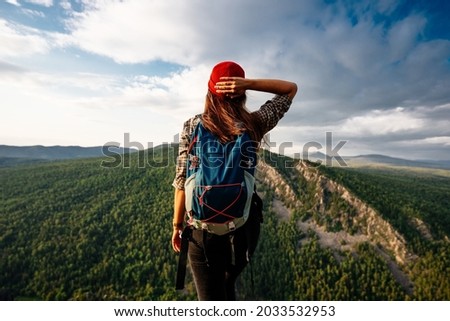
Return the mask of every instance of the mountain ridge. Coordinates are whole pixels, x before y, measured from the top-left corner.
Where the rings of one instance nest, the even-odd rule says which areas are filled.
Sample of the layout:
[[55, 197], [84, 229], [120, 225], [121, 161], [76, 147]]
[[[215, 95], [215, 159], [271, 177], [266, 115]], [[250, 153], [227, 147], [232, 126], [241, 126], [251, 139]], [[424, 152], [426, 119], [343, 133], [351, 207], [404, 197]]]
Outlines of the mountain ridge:
[[[346, 166], [354, 167], [363, 166], [375, 166], [377, 165], [384, 166], [410, 167], [425, 168], [450, 169], [450, 160], [444, 160], [422, 159], [419, 160], [402, 158], [379, 154], [362, 154], [364, 155], [348, 156], [342, 156], [342, 160], [344, 161]], [[329, 156], [320, 152], [317, 152], [309, 155], [308, 160], [329, 164], [335, 164], [336, 160]]]
[[101, 146], [85, 147], [73, 145], [71, 146], [64, 146], [58, 145], [50, 146], [36, 145], [24, 146], [0, 145], [0, 158], [21, 159], [20, 158], [38, 160], [54, 160], [75, 159], [82, 158], [101, 157], [107, 155], [129, 153], [134, 151], [134, 150], [111, 145]]
[[[21, 146], [9, 145], [0, 145], [0, 158], [17, 159], [24, 158], [36, 160], [50, 160], [101, 157], [106, 155], [119, 154], [124, 154], [137, 151], [138, 150], [116, 146], [96, 146], [86, 147], [75, 145], [54, 145], [50, 146], [38, 145]], [[450, 160], [441, 160], [423, 159], [417, 160], [400, 158], [379, 154], [365, 154], [353, 156], [341, 156], [348, 166], [360, 166], [383, 165], [428, 168], [435, 168], [450, 169]], [[310, 154], [308, 160], [333, 163], [333, 158], [320, 152]], [[162, 144], [148, 150], [156, 150], [163, 147], [168, 144]], [[169, 144], [174, 146], [177, 144]]]

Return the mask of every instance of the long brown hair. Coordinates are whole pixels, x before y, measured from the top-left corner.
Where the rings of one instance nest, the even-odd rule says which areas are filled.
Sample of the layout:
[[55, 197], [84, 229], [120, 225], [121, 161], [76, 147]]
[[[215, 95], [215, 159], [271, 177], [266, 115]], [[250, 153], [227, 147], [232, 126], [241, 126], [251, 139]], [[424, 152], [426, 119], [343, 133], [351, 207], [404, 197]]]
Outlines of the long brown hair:
[[258, 143], [260, 142], [263, 136], [257, 125], [257, 122], [255, 118], [247, 109], [245, 105], [246, 99], [246, 94], [235, 98], [219, 97], [213, 94], [208, 90], [205, 103], [205, 108], [202, 117], [202, 123], [204, 127], [218, 137], [221, 142], [225, 143], [235, 139], [235, 136], [247, 132], [252, 140]]

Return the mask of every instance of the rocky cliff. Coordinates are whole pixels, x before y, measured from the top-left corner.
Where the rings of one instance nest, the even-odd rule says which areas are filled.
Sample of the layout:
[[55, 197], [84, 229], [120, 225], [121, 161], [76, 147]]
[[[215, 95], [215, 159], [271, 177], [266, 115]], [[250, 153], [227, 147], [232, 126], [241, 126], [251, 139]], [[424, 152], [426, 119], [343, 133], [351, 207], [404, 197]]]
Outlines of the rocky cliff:
[[[357, 228], [357, 234], [366, 236], [369, 241], [393, 255], [397, 263], [404, 265], [414, 256], [408, 252], [404, 238], [385, 220], [372, 208], [367, 204], [351, 193], [347, 188], [320, 174], [316, 167], [310, 166], [301, 161], [296, 167], [300, 175], [306, 178], [309, 183], [314, 184], [316, 192], [315, 197], [317, 206], [315, 210], [323, 215], [332, 214], [330, 210], [332, 206], [331, 202], [337, 198], [341, 201], [344, 201], [351, 213], [352, 219], [352, 226]], [[342, 213], [340, 219], [346, 221], [346, 213]], [[335, 195], [334, 199], [328, 195]]]
[[[299, 162], [290, 169], [292, 177], [287, 177], [271, 166], [261, 161], [258, 168], [259, 173], [257, 177], [258, 181], [271, 188], [275, 196], [271, 203], [272, 210], [282, 219], [287, 219], [297, 212], [307, 212], [307, 216], [298, 220], [298, 226], [306, 235], [313, 230], [321, 245], [333, 250], [338, 258], [341, 251], [354, 251], [361, 242], [370, 242], [385, 260], [396, 278], [409, 293], [413, 287], [406, 274], [402, 271], [405, 266], [414, 259], [414, 255], [408, 251], [405, 239], [374, 209], [353, 194], [345, 187], [325, 176], [315, 167], [305, 162]], [[308, 188], [299, 191], [295, 189], [297, 179], [306, 180]], [[308, 242], [305, 238], [302, 242]], [[305, 198], [310, 200], [305, 202]]]

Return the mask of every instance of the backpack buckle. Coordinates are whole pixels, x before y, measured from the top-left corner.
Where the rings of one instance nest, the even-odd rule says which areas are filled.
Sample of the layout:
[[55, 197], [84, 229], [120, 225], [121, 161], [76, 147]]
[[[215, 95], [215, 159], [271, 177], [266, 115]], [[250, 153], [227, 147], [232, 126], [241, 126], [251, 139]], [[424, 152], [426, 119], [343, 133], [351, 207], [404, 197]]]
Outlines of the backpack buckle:
[[234, 231], [236, 229], [236, 225], [235, 225], [234, 221], [231, 221], [228, 225], [228, 227], [230, 231]]

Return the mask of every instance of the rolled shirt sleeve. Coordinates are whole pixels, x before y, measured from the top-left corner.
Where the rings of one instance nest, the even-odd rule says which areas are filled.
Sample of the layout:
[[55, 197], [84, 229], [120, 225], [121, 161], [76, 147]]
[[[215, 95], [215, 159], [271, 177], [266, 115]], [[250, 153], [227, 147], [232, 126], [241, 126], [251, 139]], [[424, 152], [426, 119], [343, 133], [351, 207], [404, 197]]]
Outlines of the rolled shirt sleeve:
[[192, 133], [195, 127], [199, 122], [201, 118], [201, 115], [197, 115], [191, 118], [184, 123], [183, 128], [180, 134], [179, 141], [179, 146], [176, 164], [176, 168], [175, 177], [172, 186], [178, 189], [184, 190], [184, 185], [186, 178], [186, 170], [189, 146]]
[[289, 109], [292, 103], [292, 101], [288, 95], [276, 95], [275, 97], [263, 104], [259, 110], [252, 113], [255, 114], [264, 133], [266, 133], [273, 129], [284, 115]]

